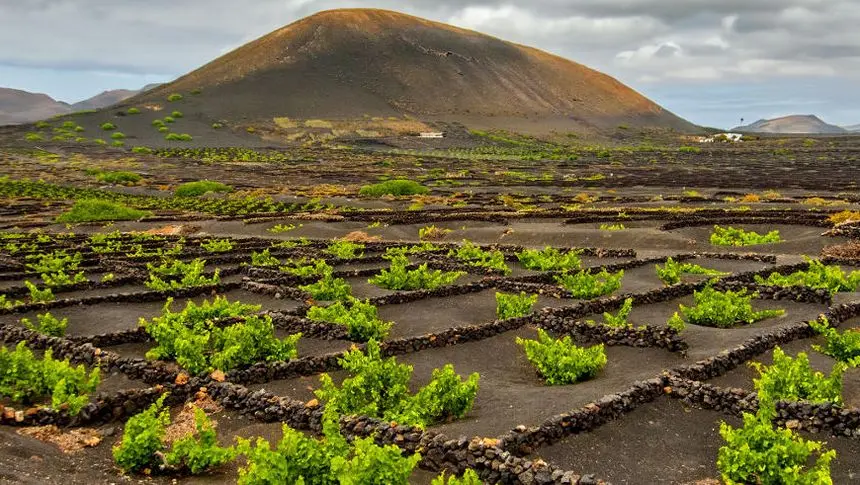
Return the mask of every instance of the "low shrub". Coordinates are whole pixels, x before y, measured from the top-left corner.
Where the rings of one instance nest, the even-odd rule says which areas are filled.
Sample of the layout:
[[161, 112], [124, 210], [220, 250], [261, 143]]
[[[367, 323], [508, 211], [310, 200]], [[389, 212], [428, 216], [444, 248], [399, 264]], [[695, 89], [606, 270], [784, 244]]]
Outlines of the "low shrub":
[[179, 197], [195, 197], [203, 195], [210, 192], [223, 193], [230, 192], [234, 189], [231, 186], [218, 182], [206, 180], [200, 180], [202, 181], [190, 182], [182, 184], [175, 190], [175, 195]]
[[572, 250], [563, 252], [555, 248], [548, 246], [541, 250], [526, 249], [516, 255], [522, 265], [528, 269], [543, 271], [554, 271], [575, 270], [580, 269], [582, 263], [579, 256], [582, 251]]
[[419, 239], [423, 241], [428, 240], [437, 240], [442, 239], [448, 234], [453, 231], [449, 230], [451, 229], [440, 228], [434, 225], [429, 225], [431, 226], [426, 226], [419, 229]]
[[220, 270], [216, 269], [211, 277], [204, 275], [205, 261], [199, 258], [189, 262], [179, 260], [165, 261], [158, 265], [147, 263], [147, 268], [149, 272], [149, 279], [144, 283], [146, 287], [156, 291], [166, 291], [193, 287], [214, 285], [220, 282]]
[[509, 274], [511, 271], [505, 262], [505, 256], [500, 250], [484, 250], [469, 241], [464, 241], [463, 244], [456, 249], [450, 250], [447, 257], [452, 257], [471, 266], [486, 268], [496, 270], [504, 274]]
[[102, 200], [85, 200], [77, 200], [71, 209], [57, 217], [56, 221], [62, 223], [75, 223], [101, 221], [136, 220], [150, 216], [151, 212], [131, 208], [119, 203]]
[[173, 110], [171, 114], [171, 117], [176, 119], [181, 118], [184, 116], [182, 112], [177, 110]]
[[400, 196], [409, 195], [419, 195], [428, 193], [429, 189], [417, 182], [410, 180], [399, 179], [397, 180], [390, 180], [370, 185], [362, 186], [359, 192], [360, 196], [380, 197], [386, 195]]
[[860, 366], [860, 329], [851, 328], [840, 332], [836, 329], [830, 326], [828, 320], [822, 317], [817, 321], [811, 323], [812, 328], [825, 339], [825, 346], [813, 345], [813, 349], [831, 357], [852, 367]]
[[522, 292], [519, 295], [496, 292], [495, 295], [497, 305], [496, 310], [497, 318], [501, 320], [520, 317], [530, 314], [533, 310], [533, 306], [537, 301], [539, 295], [532, 295]]
[[153, 150], [147, 147], [141, 146], [136, 146], [131, 149], [132, 153], [139, 154], [153, 154], [154, 152]]
[[604, 223], [599, 226], [599, 229], [605, 231], [619, 231], [624, 230], [627, 228], [621, 223]]
[[133, 108], [129, 108], [126, 113], [130, 115], [133, 115], [140, 114], [141, 110], [135, 107], [131, 107]]
[[694, 291], [694, 306], [688, 307], [680, 304], [680, 316], [677, 312], [672, 318], [682, 318], [685, 322], [697, 325], [724, 328], [731, 328], [739, 325], [750, 324], [769, 318], [780, 316], [784, 314], [785, 310], [771, 310], [753, 311], [751, 300], [756, 297], [757, 293], [749, 294], [747, 290], [731, 291], [720, 292], [708, 286], [700, 291]]
[[73, 368], [68, 359], [60, 361], [53, 358], [51, 349], [46, 350], [42, 358], [36, 358], [25, 342], [17, 343], [14, 351], [0, 345], [0, 387], [0, 395], [8, 397], [13, 401], [29, 404], [44, 396], [51, 396], [51, 407], [58, 410], [67, 409], [71, 415], [76, 415], [89, 401], [89, 394], [94, 392], [100, 382], [100, 373], [98, 368], [94, 369], [88, 374], [83, 364]]
[[168, 102], [174, 102], [179, 101], [183, 99], [182, 95], [177, 93], [173, 93], [169, 95], [166, 98]]
[[708, 269], [692, 263], [682, 262], [678, 262], [670, 257], [663, 266], [655, 265], [656, 271], [659, 278], [667, 285], [673, 285], [681, 282], [681, 275], [686, 274], [717, 276], [723, 276], [727, 274], [716, 270]]
[[289, 274], [306, 277], [311, 276], [321, 276], [332, 273], [333, 269], [324, 259], [314, 259], [300, 258], [298, 259], [288, 259], [283, 265], [279, 266], [279, 271]]
[[232, 251], [234, 247], [233, 242], [229, 239], [211, 239], [200, 244], [201, 248], [211, 253], [220, 253]]
[[775, 272], [770, 274], [766, 279], [758, 275], [754, 276], [757, 284], [788, 287], [793, 286], [802, 286], [810, 288], [827, 290], [831, 295], [840, 292], [855, 292], [860, 286], [860, 271], [844, 272], [838, 265], [825, 265], [817, 260], [809, 260], [809, 266], [807, 270], [795, 272], [788, 275], [782, 275]]
[[387, 322], [380, 319], [378, 315], [377, 307], [366, 301], [350, 298], [348, 303], [337, 302], [327, 307], [314, 306], [307, 312], [307, 318], [312, 320], [329, 322], [347, 327], [350, 339], [365, 342], [371, 339], [379, 341], [387, 337], [393, 322]]
[[310, 294], [312, 298], [316, 300], [329, 301], [345, 300], [351, 297], [351, 287], [343, 278], [336, 278], [330, 273], [326, 273], [321, 279], [314, 283], [306, 285], [299, 286], [300, 289]]
[[120, 132], [115, 132], [111, 134], [111, 138], [115, 140], [122, 140], [126, 138], [126, 136], [124, 133]]
[[583, 299], [589, 299], [607, 295], [612, 293], [621, 287], [621, 281], [624, 275], [623, 269], [616, 273], [610, 273], [604, 269], [597, 273], [593, 274], [586, 270], [582, 270], [576, 273], [564, 273], [554, 276], [556, 283], [562, 286], [571, 293], [574, 298]]
[[331, 242], [323, 252], [342, 259], [346, 259], [359, 258], [363, 257], [363, 250], [366, 246], [363, 244], [342, 240]]
[[104, 131], [112, 131], [116, 129], [118, 127], [114, 124], [109, 122], [106, 122], [102, 124], [101, 123], [100, 128]]
[[[200, 306], [189, 300], [181, 312], [170, 311], [173, 299], [169, 297], [163, 308], [162, 314], [148, 322], [140, 318], [140, 324], [157, 344], [146, 353], [147, 359], [172, 360], [193, 374], [211, 371], [217, 369], [225, 371], [262, 361], [284, 361], [297, 357], [296, 344], [302, 334], [294, 334], [281, 339], [276, 338], [271, 317], [253, 315], [260, 310], [259, 306], [227, 301], [226, 297], [216, 297], [211, 303], [206, 299]], [[238, 318], [238, 322], [225, 326], [218, 321]]]
[[[619, 328], [632, 326], [628, 321], [629, 316], [633, 308], [633, 298], [626, 298], [616, 314], [608, 312], [603, 312], [603, 323], [608, 326]], [[597, 323], [590, 319], [588, 323], [593, 325]]]
[[260, 252], [253, 251], [251, 255], [251, 266], [260, 267], [270, 267], [279, 266], [281, 262], [278, 258], [271, 255], [268, 248]]
[[601, 344], [586, 348], [576, 346], [569, 335], [561, 339], [553, 339], [543, 329], [538, 329], [538, 340], [523, 339], [517, 336], [516, 343], [524, 348], [527, 358], [536, 368], [540, 376], [550, 385], [561, 385], [574, 383], [592, 378], [606, 365], [607, 361], [603, 345]]
[[466, 273], [463, 272], [444, 272], [440, 270], [429, 270], [426, 262], [413, 270], [406, 269], [410, 264], [407, 257], [403, 255], [396, 255], [391, 258], [390, 268], [382, 270], [379, 274], [369, 279], [369, 283], [391, 290], [407, 290], [432, 289], [451, 284]]
[[189, 134], [169, 133], [165, 135], [165, 140], [170, 141], [192, 141], [193, 137]]
[[783, 241], [778, 230], [771, 231], [763, 235], [753, 231], [746, 231], [729, 227], [723, 227], [716, 225], [713, 232], [710, 237], [710, 242], [712, 245], [725, 246], [736, 246], [734, 247], [777, 243]]
[[431, 483], [431, 485], [482, 485], [483, 483], [477, 473], [472, 469], [467, 469], [461, 477], [454, 475], [446, 477], [444, 472], [435, 478]]
[[66, 330], [68, 323], [68, 319], [64, 318], [61, 320], [53, 316], [50, 312], [43, 314], [38, 314], [36, 318], [38, 323], [35, 324], [30, 320], [26, 318], [21, 319], [21, 324], [31, 330], [53, 337], [61, 337], [65, 336]]
[[327, 409], [342, 415], [365, 415], [403, 424], [423, 427], [430, 424], [452, 418], [461, 418], [471, 409], [478, 390], [479, 374], [473, 373], [464, 382], [450, 364], [433, 371], [430, 382], [413, 395], [409, 393], [409, 384], [413, 371], [412, 366], [398, 363], [394, 357], [382, 359], [379, 343], [371, 339], [367, 344], [364, 352], [357, 349], [351, 351], [338, 361], [342, 368], [350, 374], [338, 388], [328, 373], [320, 376], [321, 386], [314, 392]]
[[203, 410], [193, 405], [196, 432], [183, 437], [173, 442], [170, 451], [164, 455], [164, 461], [166, 465], [178, 471], [189, 472], [193, 475], [200, 474], [211, 469], [217, 468], [235, 459], [237, 453], [234, 447], [222, 447], [218, 445], [217, 435], [211, 421]]
[[800, 352], [794, 359], [785, 354], [780, 347], [775, 347], [773, 351], [773, 363], [769, 367], [756, 361], [748, 364], [760, 374], [758, 378], [753, 380], [759, 399], [771, 402], [782, 401], [808, 401], [814, 403], [823, 403], [828, 402], [838, 405], [842, 404], [843, 375], [848, 366], [841, 362], [836, 362], [833, 366], [830, 376], [812, 369], [806, 353]]
[[139, 182], [142, 178], [140, 174], [128, 171], [109, 171], [98, 173], [96, 177], [99, 182], [111, 184], [128, 185], [133, 185]]
[[155, 468], [158, 462], [158, 458], [156, 454], [164, 449], [163, 439], [170, 421], [169, 410], [164, 407], [165, 394], [144, 411], [129, 418], [125, 425], [121, 443], [117, 446], [113, 447], [112, 452], [115, 463], [125, 472], [136, 472]]
[[823, 442], [809, 441], [803, 438], [792, 430], [774, 427], [772, 422], [775, 412], [763, 406], [756, 414], [743, 413], [743, 427], [735, 428], [725, 423], [721, 423], [719, 433], [726, 442], [718, 451], [717, 466], [724, 481], [730, 485], [753, 484], [832, 484], [830, 473], [830, 463], [836, 455], [835, 450], [824, 451]]

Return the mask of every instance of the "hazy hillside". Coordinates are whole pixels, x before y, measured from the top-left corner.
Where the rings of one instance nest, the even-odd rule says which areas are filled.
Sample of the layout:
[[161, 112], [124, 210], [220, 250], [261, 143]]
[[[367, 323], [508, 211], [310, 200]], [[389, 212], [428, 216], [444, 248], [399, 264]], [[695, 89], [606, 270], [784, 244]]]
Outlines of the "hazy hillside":
[[847, 132], [844, 128], [826, 123], [815, 115], [792, 115], [783, 117], [766, 120], [762, 119], [750, 124], [733, 128], [732, 131], [760, 133], [787, 134], [837, 134]]

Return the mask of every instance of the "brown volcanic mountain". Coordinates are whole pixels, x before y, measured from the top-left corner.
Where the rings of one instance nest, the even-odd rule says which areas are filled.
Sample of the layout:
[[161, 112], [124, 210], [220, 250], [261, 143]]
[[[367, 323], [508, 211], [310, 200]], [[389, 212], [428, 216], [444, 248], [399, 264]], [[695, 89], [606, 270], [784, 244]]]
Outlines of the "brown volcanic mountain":
[[814, 115], [791, 115], [778, 118], [770, 119], [762, 119], [748, 125], [733, 128], [732, 131], [779, 134], [843, 134], [849, 131], [844, 128], [835, 125], [829, 124]]
[[57, 101], [45, 94], [37, 93], [14, 89], [0, 87], [0, 125], [24, 123], [47, 118], [59, 114], [69, 113], [73, 110], [68, 104]]
[[587, 127], [613, 127], [621, 123], [636, 126], [655, 126], [691, 130], [696, 127], [667, 111], [611, 77], [546, 52], [507, 42], [479, 33], [394, 12], [371, 9], [348, 9], [322, 12], [296, 22], [241, 47], [168, 84], [132, 98], [123, 104], [163, 103], [169, 93], [186, 93], [201, 88], [202, 96], [185, 96], [183, 110], [213, 119], [257, 121], [280, 117], [336, 120], [411, 115], [424, 121], [449, 120], [480, 126], [516, 129], [522, 123], [541, 124], [548, 129]]

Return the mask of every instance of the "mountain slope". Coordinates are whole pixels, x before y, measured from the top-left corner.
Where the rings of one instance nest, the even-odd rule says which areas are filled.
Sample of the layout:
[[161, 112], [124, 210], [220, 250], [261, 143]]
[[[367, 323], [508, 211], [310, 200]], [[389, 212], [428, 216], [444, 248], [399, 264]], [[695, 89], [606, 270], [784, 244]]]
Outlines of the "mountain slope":
[[0, 125], [24, 123], [47, 118], [59, 114], [68, 113], [73, 110], [68, 104], [57, 101], [45, 94], [7, 88], [0, 88]]
[[844, 128], [826, 123], [815, 115], [791, 115], [783, 117], [766, 120], [762, 119], [748, 125], [735, 127], [732, 131], [759, 133], [788, 134], [837, 134], [847, 132]]
[[849, 132], [860, 132], [860, 124], [855, 124], [857, 125], [852, 125], [842, 127]]
[[[170, 83], [129, 99], [125, 104], [163, 104], [170, 93], [186, 94], [183, 110], [212, 119], [260, 121], [280, 117], [339, 120], [409, 115], [426, 121], [461, 120], [513, 129], [524, 122], [568, 126], [613, 127], [622, 123], [633, 126], [654, 126], [690, 130], [696, 128], [607, 75], [536, 49], [507, 42], [486, 35], [390, 11], [370, 9], [347, 9], [322, 12], [298, 21], [239, 48]], [[198, 88], [202, 95], [186, 96]]]
[[107, 107], [129, 98], [139, 92], [138, 90], [117, 89], [113, 90], [109, 90], [101, 93], [88, 99], [72, 104], [72, 108], [77, 111], [96, 109]]

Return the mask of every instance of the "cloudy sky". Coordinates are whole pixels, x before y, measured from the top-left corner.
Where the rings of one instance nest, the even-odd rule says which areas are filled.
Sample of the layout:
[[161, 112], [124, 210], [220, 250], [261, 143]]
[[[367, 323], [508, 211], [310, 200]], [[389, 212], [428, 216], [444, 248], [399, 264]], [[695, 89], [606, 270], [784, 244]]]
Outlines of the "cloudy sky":
[[553, 52], [612, 75], [680, 115], [699, 124], [722, 127], [734, 126], [742, 117], [747, 121], [795, 113], [820, 115], [825, 121], [843, 125], [860, 123], [860, 0], [531, 0], [525, 3], [484, 0], [353, 1], [323, 0], [146, 0], [0, 0], [0, 86], [42, 92], [71, 103], [112, 88], [137, 88], [148, 83], [168, 81], [244, 43], [318, 10], [343, 7], [373, 7], [394, 9], [486, 33]]

